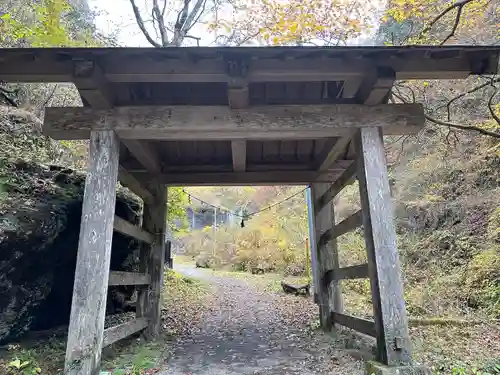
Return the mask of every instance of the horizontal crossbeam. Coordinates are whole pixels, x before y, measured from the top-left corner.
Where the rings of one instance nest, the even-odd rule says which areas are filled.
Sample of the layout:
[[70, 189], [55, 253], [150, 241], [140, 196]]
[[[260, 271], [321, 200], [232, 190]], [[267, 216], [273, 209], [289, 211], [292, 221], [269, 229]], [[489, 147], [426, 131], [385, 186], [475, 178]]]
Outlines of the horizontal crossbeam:
[[130, 236], [138, 240], [145, 242], [149, 244], [153, 243], [153, 236], [149, 233], [140, 227], [130, 223], [127, 221], [115, 215], [114, 222], [114, 230], [128, 236]]
[[103, 347], [106, 347], [118, 341], [127, 337], [144, 329], [148, 326], [148, 318], [138, 318], [127, 322], [104, 330], [103, 341]]
[[119, 107], [112, 109], [95, 109], [84, 107], [46, 107], [43, 130], [45, 134], [55, 139], [88, 139], [92, 130], [113, 130], [123, 139], [186, 140], [280, 139], [312, 139], [350, 135], [353, 128], [370, 127], [381, 127], [386, 135], [414, 134], [424, 126], [424, 113], [422, 104], [384, 104], [371, 106], [352, 104], [329, 105], [283, 105], [252, 107], [247, 109], [234, 110], [224, 106], [165, 106]]
[[332, 317], [332, 321], [341, 325], [362, 333], [376, 338], [375, 322], [367, 320], [335, 312], [331, 312]]
[[111, 271], [109, 277], [108, 286], [127, 285], [146, 285], [150, 284], [151, 280], [150, 279], [150, 275], [141, 273], [129, 272], [115, 271]]
[[339, 177], [328, 189], [315, 203], [314, 201], [315, 209], [316, 211], [320, 211], [336, 196], [341, 192], [343, 188], [347, 186], [349, 183], [354, 182], [353, 179], [356, 173], [357, 167], [356, 163], [352, 163]]
[[357, 212], [342, 221], [338, 224], [324, 232], [321, 236], [318, 242], [318, 246], [322, 246], [326, 244], [333, 239], [338, 237], [348, 232], [352, 231], [362, 225], [362, 211], [358, 210]]
[[308, 184], [312, 182], [332, 182], [336, 180], [340, 172], [319, 173], [315, 171], [268, 171], [266, 172], [249, 172], [207, 173], [175, 173], [152, 176], [152, 181], [172, 186], [209, 186], [218, 185], [235, 186], [239, 185], [243, 186], [248, 185], [301, 185]]
[[323, 282], [325, 287], [329, 285], [333, 281], [353, 279], [367, 278], [369, 277], [368, 272], [368, 264], [359, 264], [361, 265], [348, 266], [348, 267], [333, 269], [335, 270], [328, 270], [325, 274], [323, 278]]

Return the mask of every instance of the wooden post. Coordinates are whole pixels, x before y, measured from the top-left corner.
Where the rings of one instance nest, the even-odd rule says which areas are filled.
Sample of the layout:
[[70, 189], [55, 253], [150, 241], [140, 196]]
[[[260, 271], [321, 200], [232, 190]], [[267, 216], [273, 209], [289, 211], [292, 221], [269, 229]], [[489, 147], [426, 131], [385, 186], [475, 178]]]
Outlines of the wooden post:
[[364, 232], [368, 258], [368, 267], [371, 284], [372, 297], [377, 337], [377, 361], [387, 365], [408, 365], [411, 361], [411, 350], [399, 260], [396, 243], [396, 235], [383, 140], [381, 130], [375, 127], [368, 127], [360, 130], [356, 140], [358, 160], [358, 173], [363, 219]]
[[70, 319], [65, 364], [65, 375], [94, 375], [99, 371], [103, 338], [106, 303], [110, 265], [116, 195], [119, 154], [119, 142], [113, 131], [92, 131], [89, 146], [89, 162], [82, 208], [82, 215]]
[[311, 258], [312, 278], [312, 282], [314, 290], [314, 302], [319, 305], [319, 299], [318, 295], [319, 271], [317, 259], [316, 260], [317, 254], [317, 244], [315, 232], [314, 207], [312, 196], [311, 187], [306, 190], [306, 199], [308, 219], [309, 239], [310, 254]]
[[[338, 255], [336, 238], [325, 244], [317, 243], [323, 233], [334, 226], [334, 219], [333, 202], [329, 202], [318, 212], [314, 212], [315, 241], [316, 243], [317, 281], [317, 291], [320, 310], [320, 322], [324, 331], [331, 331], [333, 328], [333, 324], [331, 311], [342, 312], [343, 308], [341, 290], [338, 282], [331, 282], [325, 287], [323, 282], [326, 272], [338, 268]], [[315, 183], [311, 185], [311, 194], [314, 202], [329, 188], [330, 184], [326, 183]]]
[[[167, 200], [167, 188], [163, 185], [155, 185], [150, 189], [154, 194], [154, 203], [144, 205], [143, 227], [154, 236], [154, 241], [148, 253], [147, 264], [148, 273], [151, 278], [151, 283], [147, 292], [147, 296], [141, 295], [141, 303], [137, 310], [138, 317], [145, 314], [149, 320], [149, 324], [145, 334], [150, 339], [155, 337], [159, 334], [161, 326], [161, 312], [164, 265], [165, 259], [165, 252]], [[145, 252], [141, 255], [145, 258]]]

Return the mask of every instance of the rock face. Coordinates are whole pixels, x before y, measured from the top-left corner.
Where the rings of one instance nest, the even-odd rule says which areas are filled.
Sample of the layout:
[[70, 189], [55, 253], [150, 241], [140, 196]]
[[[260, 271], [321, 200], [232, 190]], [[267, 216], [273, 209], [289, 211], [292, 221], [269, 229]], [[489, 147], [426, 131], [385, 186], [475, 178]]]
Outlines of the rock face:
[[[4, 159], [0, 168], [1, 173], [0, 188], [0, 342], [7, 342], [19, 337], [29, 329], [46, 329], [57, 326], [68, 324], [70, 311], [78, 242], [82, 200], [84, 188], [84, 175], [69, 169], [53, 166], [46, 166], [34, 162], [16, 161], [8, 161]], [[130, 238], [115, 232], [113, 238], [111, 270], [135, 270], [138, 260], [138, 243]], [[116, 215], [134, 223], [139, 222], [140, 203], [134, 196], [124, 190], [119, 190], [117, 194]], [[115, 301], [116, 290], [110, 290], [108, 297], [108, 313], [114, 312], [117, 307]], [[130, 289], [123, 292], [131, 294]]]

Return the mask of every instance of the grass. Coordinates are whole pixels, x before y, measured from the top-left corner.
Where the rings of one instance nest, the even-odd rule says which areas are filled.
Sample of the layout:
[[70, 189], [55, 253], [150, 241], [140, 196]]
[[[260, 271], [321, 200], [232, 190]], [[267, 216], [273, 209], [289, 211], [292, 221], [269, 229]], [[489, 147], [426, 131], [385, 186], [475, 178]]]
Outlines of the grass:
[[[191, 325], [195, 319], [201, 319], [204, 306], [208, 305], [209, 288], [200, 281], [180, 275], [176, 272], [169, 270], [165, 276], [165, 292], [162, 311], [163, 327], [162, 333], [157, 340], [150, 342], [145, 341], [142, 337], [135, 336], [116, 343], [104, 349], [102, 355], [102, 371], [115, 375], [144, 375], [157, 373], [164, 365], [169, 356], [169, 340]], [[52, 337], [47, 339], [34, 341], [24, 340], [16, 344], [7, 346], [6, 350], [0, 351], [0, 374], [19, 375], [62, 375], [63, 371], [66, 346], [66, 337]]]

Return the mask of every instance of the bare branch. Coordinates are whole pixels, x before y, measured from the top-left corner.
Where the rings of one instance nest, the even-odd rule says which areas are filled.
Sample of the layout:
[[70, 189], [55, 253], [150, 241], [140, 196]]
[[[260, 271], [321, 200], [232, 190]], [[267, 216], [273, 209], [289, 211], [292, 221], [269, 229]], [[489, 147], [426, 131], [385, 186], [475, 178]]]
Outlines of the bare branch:
[[458, 7], [456, 16], [454, 24], [451, 31], [450, 32], [440, 44], [440, 45], [444, 45], [448, 40], [454, 36], [459, 24], [461, 17], [462, 12], [464, 5], [462, 5]]
[[166, 31], [164, 19], [162, 15], [162, 12], [159, 7], [158, 0], [153, 0], [153, 14], [158, 24], [159, 31], [163, 47], [164, 46], [168, 46], [168, 37]]
[[463, 7], [469, 3], [474, 1], [476, 0], [461, 0], [463, 1], [458, 1], [452, 4], [446, 8], [437, 16], [429, 23], [429, 25], [422, 30], [421, 34], [424, 34], [430, 31], [437, 22], [446, 15], [450, 12], [456, 8], [458, 8], [457, 14], [458, 16], [455, 21], [455, 24], [453, 28], [456, 30], [456, 28], [458, 25]]
[[143, 20], [139, 10], [135, 3], [135, 0], [130, 0], [137, 23], [143, 34], [145, 36], [149, 43], [155, 47], [161, 48], [162, 46], [153, 39], [150, 35], [146, 28]]
[[[458, 124], [450, 122], [437, 119], [425, 113], [425, 119], [435, 124], [454, 128], [467, 131], [474, 131], [479, 133], [485, 135], [500, 139], [500, 133], [498, 133], [484, 129], [474, 126]], [[392, 92], [392, 95], [397, 98], [404, 103], [410, 102], [402, 96], [396, 93], [397, 92]]]
[[496, 96], [498, 92], [498, 88], [494, 83], [493, 77], [490, 83], [490, 84], [494, 89], [494, 91], [490, 97], [488, 101], [488, 108], [493, 119], [500, 125], [500, 120], [499, 116], [496, 113], [493, 107], [493, 100], [495, 96]]

